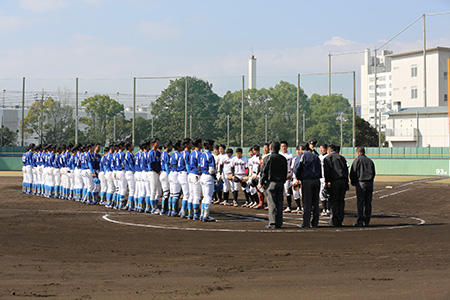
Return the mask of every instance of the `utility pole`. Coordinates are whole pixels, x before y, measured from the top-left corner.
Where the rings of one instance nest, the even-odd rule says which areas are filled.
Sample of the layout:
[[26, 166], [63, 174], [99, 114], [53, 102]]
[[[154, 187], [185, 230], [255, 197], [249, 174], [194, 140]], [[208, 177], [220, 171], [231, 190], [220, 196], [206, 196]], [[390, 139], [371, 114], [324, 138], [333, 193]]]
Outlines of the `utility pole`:
[[[300, 74], [297, 74], [297, 97], [296, 116], [296, 147], [299, 143], [299, 119], [300, 101]], [[266, 138], [266, 143], [267, 141], [267, 136]]]
[[21, 112], [22, 116], [21, 123], [21, 146], [24, 147], [24, 113], [25, 95], [25, 77], [23, 77], [22, 84], [22, 105]]
[[187, 89], [188, 89], [187, 76], [185, 78], [185, 133], [184, 135], [186, 139], [187, 135], [187, 121], [188, 123], [187, 116], [187, 92], [188, 94]]
[[340, 146], [343, 147], [343, 126], [344, 114], [345, 113], [341, 112], [339, 113], [338, 114], [338, 119], [340, 122]]
[[231, 116], [227, 115], [227, 149], [229, 146], [229, 140], [230, 136], [229, 138], [230, 128], [230, 117]]
[[427, 52], [426, 47], [426, 14], [423, 14], [423, 65], [424, 63], [423, 72], [423, 89], [424, 103], [424, 107], [427, 107], [427, 79], [426, 70], [427, 72], [426, 55]]
[[132, 122], [132, 143], [134, 146], [135, 142], [135, 121], [136, 103], [136, 77], [133, 77], [133, 105]]
[[80, 79], [76, 78], [75, 83], [76, 87], [75, 88], [75, 144], [78, 144], [78, 124], [79, 120], [78, 111], [78, 104], [79, 98], [78, 100], [79, 94], [78, 95], [79, 87], [79, 80]]
[[243, 129], [244, 123], [244, 91], [245, 87], [244, 83], [245, 78], [243, 74], [242, 77], [242, 83], [241, 100], [241, 139], [240, 143], [242, 148], [244, 144], [244, 136], [243, 138], [244, 132], [244, 127]]
[[352, 147], [355, 148], [356, 146], [356, 74], [354, 70], [353, 72], [353, 106], [352, 117], [353, 115], [352, 122], [353, 120], [352, 129]]

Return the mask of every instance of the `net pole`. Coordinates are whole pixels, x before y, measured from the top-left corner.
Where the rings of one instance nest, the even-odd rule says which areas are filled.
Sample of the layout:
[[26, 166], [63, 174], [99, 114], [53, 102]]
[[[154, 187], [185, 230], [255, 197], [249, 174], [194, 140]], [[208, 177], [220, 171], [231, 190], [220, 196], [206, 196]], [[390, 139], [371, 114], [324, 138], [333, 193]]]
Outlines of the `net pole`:
[[132, 143], [134, 146], [135, 142], [135, 121], [136, 103], [136, 77], [133, 77], [133, 105], [132, 122]]
[[356, 146], [356, 73], [357, 72], [353, 71], [353, 105], [352, 110], [353, 108], [352, 115], [353, 115], [352, 122], [353, 120], [352, 129], [352, 137], [353, 135], [352, 142], [352, 147], [355, 148]]
[[75, 80], [75, 144], [78, 144], [78, 124], [79, 118], [78, 113], [79, 89], [79, 80], [77, 77]]
[[245, 84], [244, 79], [244, 75], [242, 75], [242, 83], [241, 100], [241, 140], [240, 142], [242, 148], [244, 144], [244, 136], [243, 138], [244, 132], [244, 95]]
[[21, 113], [22, 117], [21, 122], [21, 146], [24, 147], [24, 114], [25, 96], [25, 77], [23, 77], [22, 80], [22, 104]]
[[[449, 101], [450, 93], [450, 59], [448, 59], [447, 62], [447, 96], [448, 110], [449, 128], [449, 160], [450, 158], [450, 99]], [[449, 161], [449, 166], [450, 164], [450, 159]]]
[[[299, 143], [299, 118], [300, 100], [300, 75], [298, 72], [297, 77], [297, 97], [296, 116], [296, 147]], [[266, 139], [267, 141], [267, 138]]]
[[185, 102], [185, 124], [184, 137], [187, 138], [187, 129], [188, 123], [187, 125], [188, 120], [187, 109], [187, 90], [188, 88], [187, 77], [185, 77], [185, 100], [184, 98]]

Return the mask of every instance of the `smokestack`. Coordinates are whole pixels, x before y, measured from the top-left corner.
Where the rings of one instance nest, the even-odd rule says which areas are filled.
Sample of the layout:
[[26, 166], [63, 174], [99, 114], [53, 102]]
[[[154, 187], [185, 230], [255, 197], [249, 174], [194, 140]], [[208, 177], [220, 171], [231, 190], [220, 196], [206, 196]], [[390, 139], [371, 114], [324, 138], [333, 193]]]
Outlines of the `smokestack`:
[[256, 57], [253, 55], [252, 55], [249, 60], [248, 78], [248, 88], [251, 89], [256, 88]]

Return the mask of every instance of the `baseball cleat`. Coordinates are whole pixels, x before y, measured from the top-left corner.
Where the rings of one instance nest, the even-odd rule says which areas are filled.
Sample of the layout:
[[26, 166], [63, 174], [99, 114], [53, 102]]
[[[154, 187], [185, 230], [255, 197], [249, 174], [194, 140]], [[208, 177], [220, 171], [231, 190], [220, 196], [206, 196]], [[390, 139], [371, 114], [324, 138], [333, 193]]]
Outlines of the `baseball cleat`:
[[291, 213], [291, 211], [290, 207], [287, 207], [284, 211], [283, 209], [283, 213]]
[[213, 222], [217, 221], [213, 218], [208, 216], [207, 217], [203, 217], [202, 220], [204, 222]]

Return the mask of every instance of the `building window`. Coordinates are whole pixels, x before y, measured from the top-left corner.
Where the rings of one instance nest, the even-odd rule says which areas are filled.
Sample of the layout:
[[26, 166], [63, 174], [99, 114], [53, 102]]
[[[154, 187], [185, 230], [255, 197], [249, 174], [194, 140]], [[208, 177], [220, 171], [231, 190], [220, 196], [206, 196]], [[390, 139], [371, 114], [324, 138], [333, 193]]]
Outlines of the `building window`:
[[444, 100], [445, 102], [448, 101], [448, 95], [446, 94], [444, 94]]
[[411, 90], [411, 99], [417, 99], [418, 95], [417, 87], [412, 87]]
[[412, 65], [411, 68], [411, 77], [417, 77], [417, 65]]
[[447, 80], [448, 79], [447, 74], [449, 73], [445, 72], [444, 73], [444, 80]]

